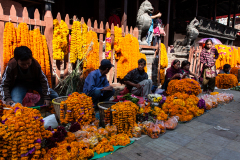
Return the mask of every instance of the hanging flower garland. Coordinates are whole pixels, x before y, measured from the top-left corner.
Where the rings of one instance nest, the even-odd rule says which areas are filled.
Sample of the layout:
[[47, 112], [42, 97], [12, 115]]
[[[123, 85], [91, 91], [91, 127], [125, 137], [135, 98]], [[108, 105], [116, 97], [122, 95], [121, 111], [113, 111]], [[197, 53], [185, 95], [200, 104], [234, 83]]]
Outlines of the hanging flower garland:
[[44, 60], [45, 71], [44, 73], [46, 76], [48, 80], [49, 86], [52, 87], [51, 78], [52, 78], [50, 65], [49, 54], [48, 50], [47, 43], [45, 35], [42, 35], [43, 48]]
[[118, 61], [120, 59], [121, 49], [120, 44], [122, 40], [122, 29], [116, 26], [114, 28], [114, 36], [115, 34], [114, 41], [114, 45], [115, 55], [115, 59]]
[[160, 67], [160, 82], [163, 86], [165, 79], [165, 68], [169, 67], [168, 66], [168, 60], [166, 48], [164, 44], [162, 42], [161, 44], [161, 50], [160, 61], [160, 65], [159, 63]]
[[28, 27], [26, 23], [20, 23], [18, 26], [17, 30], [16, 28], [17, 36], [17, 47], [24, 46], [28, 46], [29, 48], [29, 31]]
[[82, 48], [80, 47], [79, 49], [79, 44], [81, 47], [81, 23], [78, 21], [74, 21], [72, 26], [71, 39], [70, 57], [70, 63], [75, 63], [78, 57], [78, 54], [81, 54], [78, 52], [81, 52]]
[[215, 80], [215, 83], [216, 87], [220, 88], [221, 89], [226, 89], [231, 88], [237, 86], [238, 86], [238, 81], [237, 77], [233, 74], [218, 74]]
[[86, 46], [87, 50], [86, 60], [84, 62], [84, 70], [87, 69], [94, 69], [94, 70], [98, 69], [99, 65], [99, 45], [98, 38], [96, 32], [90, 31], [88, 31], [86, 36], [87, 44]]
[[111, 30], [109, 29], [107, 29], [106, 34], [106, 42], [105, 57], [107, 59], [111, 59]]
[[52, 44], [53, 42], [53, 59], [58, 60], [62, 60], [64, 59], [64, 55], [68, 53], [68, 42], [67, 37], [69, 33], [68, 27], [66, 23], [65, 23], [62, 19], [60, 25], [57, 19], [55, 19], [53, 20], [54, 30]]
[[81, 27], [82, 27], [81, 30], [82, 28], [81, 33], [81, 38], [80, 42], [81, 40], [81, 45], [78, 47], [80, 47], [79, 49], [80, 51], [78, 55], [78, 59], [80, 59], [80, 60], [86, 57], [87, 51], [88, 50], [87, 45], [87, 39], [88, 25], [87, 27], [86, 23], [83, 23]]
[[9, 60], [14, 57], [14, 51], [17, 46], [17, 41], [16, 32], [14, 26], [11, 22], [7, 22], [5, 25], [4, 31], [3, 48], [3, 59], [4, 67], [3, 69], [4, 71], [7, 65]]

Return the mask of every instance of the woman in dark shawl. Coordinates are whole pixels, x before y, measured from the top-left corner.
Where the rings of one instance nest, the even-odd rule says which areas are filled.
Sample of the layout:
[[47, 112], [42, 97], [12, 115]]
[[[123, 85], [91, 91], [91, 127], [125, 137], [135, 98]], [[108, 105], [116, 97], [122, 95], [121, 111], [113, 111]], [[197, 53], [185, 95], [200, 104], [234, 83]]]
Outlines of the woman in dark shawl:
[[180, 68], [180, 61], [176, 59], [176, 60], [173, 61], [170, 68], [167, 69], [164, 83], [162, 87], [163, 90], [164, 88], [166, 92], [168, 84], [171, 80], [176, 79], [180, 79], [182, 76]]
[[182, 60], [181, 67], [181, 74], [185, 74], [184, 73], [186, 74], [185, 77], [182, 78], [190, 78], [190, 75], [194, 76], [194, 79], [198, 81], [198, 76], [189, 70], [190, 66], [190, 62], [186, 60], [184, 60], [183, 62]]

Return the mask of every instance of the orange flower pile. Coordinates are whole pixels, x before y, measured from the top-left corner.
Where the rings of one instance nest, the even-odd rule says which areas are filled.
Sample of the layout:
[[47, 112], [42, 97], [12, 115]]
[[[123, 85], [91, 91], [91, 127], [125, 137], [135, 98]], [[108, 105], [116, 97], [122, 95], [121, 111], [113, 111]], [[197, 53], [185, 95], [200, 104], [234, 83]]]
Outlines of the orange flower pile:
[[158, 120], [161, 121], [159, 120], [166, 121], [168, 119], [168, 115], [160, 108], [155, 106], [153, 111], [152, 112], [153, 115], [157, 116], [156, 119], [157, 120]]
[[106, 152], [110, 152], [114, 151], [113, 145], [111, 145], [109, 141], [105, 138], [103, 138], [100, 143], [98, 143], [96, 147], [93, 148], [93, 151], [97, 152], [99, 154]]
[[215, 84], [218, 88], [222, 89], [226, 89], [231, 88], [237, 86], [238, 86], [238, 81], [237, 77], [233, 74], [218, 74], [215, 80]]
[[114, 146], [120, 145], [121, 146], [125, 146], [130, 143], [130, 139], [128, 135], [126, 134], [116, 134], [118, 135], [113, 135], [110, 139], [110, 144]]
[[194, 117], [202, 115], [204, 113], [204, 109], [199, 109], [197, 106], [199, 99], [194, 95], [190, 95], [183, 93], [178, 92], [168, 97], [162, 107], [163, 111], [168, 114], [169, 114], [170, 117], [174, 116], [178, 116], [180, 121], [190, 121]]
[[75, 160], [79, 159], [80, 160], [84, 160], [91, 159], [94, 155], [94, 153], [92, 149], [89, 149], [89, 148], [83, 141], [79, 142], [73, 142], [69, 143], [65, 141], [64, 141], [60, 143], [59, 142], [58, 147], [49, 149], [44, 155], [44, 160], [51, 160], [49, 159], [58, 160]]
[[171, 80], [168, 85], [167, 90], [167, 94], [172, 95], [178, 92], [185, 93], [191, 95], [196, 95], [196, 96], [202, 92], [201, 89], [200, 84], [196, 81], [192, 79], [183, 79], [179, 80]]
[[[132, 36], [131, 34], [127, 34], [120, 42], [121, 52], [120, 59], [119, 57], [117, 68], [117, 78], [123, 79], [126, 74], [130, 71], [138, 67], [138, 60], [142, 58], [146, 60], [146, 55], [139, 52], [139, 43], [137, 38]], [[144, 69], [146, 73], [147, 71], [147, 66]]]
[[[60, 119], [61, 123], [67, 123], [73, 121], [74, 121], [78, 122], [81, 126], [88, 125], [95, 120], [94, 110], [93, 105], [92, 98], [83, 93], [81, 94], [74, 92], [68, 97], [66, 101], [62, 101], [60, 105]], [[65, 112], [66, 110], [66, 114]]]
[[122, 133], [126, 134], [130, 137], [132, 137], [132, 127], [133, 129], [135, 122], [136, 124], [136, 118], [138, 107], [137, 105], [131, 102], [119, 102], [111, 107], [114, 111], [112, 112], [113, 120], [113, 124], [117, 126], [118, 132], [118, 133]]
[[45, 130], [40, 112], [38, 110], [25, 107], [23, 107], [18, 102], [14, 107], [6, 106], [12, 109], [10, 110], [4, 110], [4, 114], [2, 118], [3, 122], [4, 123], [0, 123], [0, 140], [1, 138], [0, 145], [1, 146], [0, 157], [7, 159], [17, 159], [28, 160], [31, 156], [33, 160], [41, 158], [42, 154], [41, 149], [41, 140], [44, 138], [48, 138], [52, 136], [52, 132]]
[[231, 67], [230, 74], [234, 74], [236, 77], [238, 74], [238, 72], [239, 68], [237, 67], [233, 67], [232, 69]]

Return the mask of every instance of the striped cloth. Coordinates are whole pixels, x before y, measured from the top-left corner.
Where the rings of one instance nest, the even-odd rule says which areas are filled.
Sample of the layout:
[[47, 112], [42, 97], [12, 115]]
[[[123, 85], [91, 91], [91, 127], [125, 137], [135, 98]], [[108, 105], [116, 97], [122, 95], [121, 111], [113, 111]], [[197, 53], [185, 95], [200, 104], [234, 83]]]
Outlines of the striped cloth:
[[200, 62], [204, 64], [206, 64], [207, 67], [211, 67], [215, 65], [215, 63], [214, 59], [218, 59], [219, 54], [216, 48], [212, 47], [209, 53], [205, 48], [203, 48], [201, 53], [200, 56]]

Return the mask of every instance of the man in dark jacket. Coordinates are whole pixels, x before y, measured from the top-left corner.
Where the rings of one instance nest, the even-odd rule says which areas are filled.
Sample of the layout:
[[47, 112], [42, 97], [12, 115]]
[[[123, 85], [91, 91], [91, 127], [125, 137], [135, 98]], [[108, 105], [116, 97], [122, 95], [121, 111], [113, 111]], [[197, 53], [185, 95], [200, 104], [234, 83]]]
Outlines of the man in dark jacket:
[[20, 46], [22, 47], [17, 47], [14, 52], [14, 58], [13, 58], [9, 61], [7, 66], [4, 72], [1, 83], [0, 88], [2, 99], [4, 102], [5, 100], [7, 105], [11, 105], [14, 103], [22, 103], [22, 101], [26, 94], [28, 90], [34, 90], [38, 92], [44, 100], [44, 104], [47, 106], [51, 105], [50, 104], [50, 100], [55, 98], [59, 95], [49, 87], [48, 81], [44, 73], [42, 72], [40, 64], [32, 57], [32, 53], [30, 49], [29, 48], [25, 46]]

